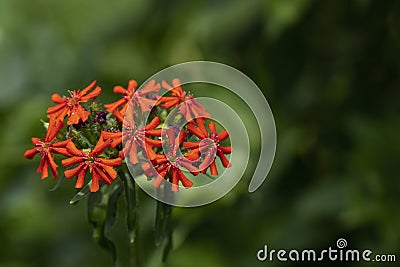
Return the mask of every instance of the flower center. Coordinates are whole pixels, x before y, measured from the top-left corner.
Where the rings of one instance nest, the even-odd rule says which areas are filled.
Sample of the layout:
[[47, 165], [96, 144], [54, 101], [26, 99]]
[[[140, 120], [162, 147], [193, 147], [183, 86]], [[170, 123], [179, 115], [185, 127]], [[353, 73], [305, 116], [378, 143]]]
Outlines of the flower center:
[[89, 164], [93, 164], [95, 162], [95, 158], [91, 156], [89, 156], [87, 157], [87, 161]]
[[79, 92], [78, 93], [74, 90], [75, 91], [70, 91], [70, 90], [68, 91], [71, 97], [66, 97], [67, 102], [69, 106], [75, 105], [79, 103], [81, 95], [80, 97]]

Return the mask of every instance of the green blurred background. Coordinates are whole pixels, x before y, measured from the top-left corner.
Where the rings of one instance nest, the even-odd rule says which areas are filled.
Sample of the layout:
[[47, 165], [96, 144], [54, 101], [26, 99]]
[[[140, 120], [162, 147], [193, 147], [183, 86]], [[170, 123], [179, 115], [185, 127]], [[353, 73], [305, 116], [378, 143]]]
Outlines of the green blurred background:
[[[191, 60], [209, 60], [228, 64], [246, 73], [263, 91], [274, 113], [278, 136], [277, 152], [273, 168], [261, 189], [250, 195], [246, 191], [249, 177], [232, 192], [218, 202], [198, 208], [174, 209], [175, 243], [166, 266], [310, 266], [310, 263], [285, 264], [276, 262], [258, 262], [256, 252], [266, 244], [273, 249], [312, 248], [317, 250], [335, 246], [338, 238], [347, 238], [349, 248], [370, 249], [376, 253], [400, 255], [399, 163], [400, 147], [400, 1], [357, 0], [339, 1], [298, 0], [166, 1], [134, 0], [98, 1], [0, 0], [0, 211], [0, 266], [13, 267], [34, 266], [112, 266], [112, 259], [92, 241], [83, 202], [71, 207], [68, 202], [75, 192], [72, 181], [68, 181], [56, 192], [47, 191], [55, 184], [50, 178], [42, 182], [35, 172], [39, 159], [29, 161], [23, 158], [24, 150], [31, 147], [30, 137], [42, 135], [41, 122], [53, 92], [64, 93], [66, 89], [82, 88], [95, 78], [106, 92], [101, 98], [105, 102], [115, 101], [110, 89], [117, 84], [125, 85], [132, 78], [140, 82], [167, 66]], [[142, 195], [143, 206], [145, 255], [149, 266], [157, 266], [158, 259], [153, 256], [151, 227], [155, 208], [149, 197]], [[341, 266], [374, 266], [370, 263], [342, 263]], [[255, 138], [252, 147], [257, 151], [258, 142]], [[253, 153], [251, 164], [257, 159], [257, 153]]]

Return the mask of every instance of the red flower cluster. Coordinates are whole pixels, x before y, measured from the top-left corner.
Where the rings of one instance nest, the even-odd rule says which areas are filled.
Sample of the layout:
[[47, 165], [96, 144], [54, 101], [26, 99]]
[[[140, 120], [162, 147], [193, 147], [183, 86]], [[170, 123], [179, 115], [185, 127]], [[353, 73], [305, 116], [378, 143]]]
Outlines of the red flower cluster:
[[[96, 80], [82, 90], [69, 91], [69, 96], [52, 95], [52, 101], [58, 105], [47, 108], [47, 114], [49, 121], [47, 132], [42, 142], [39, 138], [31, 138], [34, 148], [26, 151], [24, 156], [30, 160], [37, 154], [41, 154], [41, 161], [38, 170], [44, 180], [48, 175], [49, 165], [54, 179], [58, 176], [57, 166], [53, 154], [59, 154], [68, 158], [61, 160], [66, 178], [77, 177], [76, 188], [84, 187], [86, 175], [91, 173], [90, 186], [91, 193], [99, 190], [101, 183], [110, 184], [118, 177], [117, 170], [121, 164], [132, 164], [142, 169], [149, 179], [153, 179], [153, 185], [159, 187], [165, 179], [171, 182], [173, 191], [179, 191], [179, 183], [188, 189], [194, 184], [184, 173], [184, 169], [193, 174], [206, 173], [209, 168], [212, 175], [218, 175], [215, 159], [217, 155], [225, 168], [231, 166], [225, 155], [231, 153], [231, 147], [223, 147], [220, 142], [228, 138], [228, 133], [225, 129], [217, 133], [215, 122], [208, 123], [208, 131], [205, 126], [205, 121], [210, 115], [203, 106], [183, 90], [179, 79], [173, 79], [171, 85], [164, 81], [158, 83], [153, 79], [138, 91], [136, 81], [130, 80], [126, 89], [120, 86], [115, 86], [113, 91], [117, 94], [122, 94], [122, 98], [110, 104], [102, 105], [94, 99], [101, 93], [101, 87], [95, 86]], [[174, 127], [165, 128], [164, 122], [165, 112], [170, 112], [173, 107], [178, 107], [178, 112], [182, 115], [176, 120], [184, 120], [179, 123], [185, 126], [181, 129]], [[166, 94], [161, 97], [160, 92], [161, 88], [166, 89]], [[143, 122], [143, 117], [152, 118], [147, 122]]]

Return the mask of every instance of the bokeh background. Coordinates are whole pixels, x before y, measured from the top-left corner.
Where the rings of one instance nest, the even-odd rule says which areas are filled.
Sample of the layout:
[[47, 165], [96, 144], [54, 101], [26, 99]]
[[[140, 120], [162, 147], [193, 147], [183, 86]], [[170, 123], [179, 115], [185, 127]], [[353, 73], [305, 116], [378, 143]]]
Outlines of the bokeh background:
[[[84, 202], [71, 206], [67, 203], [75, 193], [72, 181], [68, 181], [57, 192], [48, 192], [55, 182], [50, 179], [42, 181], [35, 172], [39, 159], [29, 161], [23, 158], [24, 149], [30, 148], [30, 137], [42, 134], [40, 119], [45, 117], [51, 93], [83, 87], [95, 78], [106, 92], [100, 99], [109, 103], [117, 98], [110, 93], [115, 84], [125, 85], [132, 78], [141, 82], [165, 67], [190, 60], [209, 60], [228, 64], [246, 73], [263, 91], [274, 113], [278, 136], [276, 158], [272, 169], [261, 189], [252, 194], [245, 192], [257, 155], [258, 138], [252, 139], [252, 158], [245, 180], [222, 200], [204, 207], [174, 210], [175, 242], [166, 266], [309, 266], [309, 263], [258, 262], [255, 253], [266, 244], [272, 249], [313, 248], [318, 250], [336, 246], [336, 239], [347, 238], [349, 248], [370, 249], [376, 253], [400, 255], [400, 189], [399, 168], [400, 148], [400, 1], [351, 0], [347, 1], [288, 0], [174, 1], [134, 0], [98, 1], [0, 0], [0, 245], [0, 266], [8, 267], [43, 266], [112, 266], [112, 259], [92, 241]], [[148, 266], [158, 266], [151, 245], [154, 208], [148, 196], [142, 195], [143, 204], [145, 256]], [[339, 266], [374, 266], [374, 263], [343, 263]], [[386, 262], [385, 266], [397, 266]]]

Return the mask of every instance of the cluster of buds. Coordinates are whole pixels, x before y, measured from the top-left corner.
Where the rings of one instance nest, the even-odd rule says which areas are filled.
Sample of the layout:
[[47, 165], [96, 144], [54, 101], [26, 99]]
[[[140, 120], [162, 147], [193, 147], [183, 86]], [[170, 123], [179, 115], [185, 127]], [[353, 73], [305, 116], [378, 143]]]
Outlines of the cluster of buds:
[[[230, 136], [226, 130], [217, 131], [216, 123], [212, 121], [204, 106], [199, 103], [189, 94], [183, 90], [179, 79], [173, 79], [170, 85], [166, 80], [159, 83], [153, 79], [138, 90], [136, 81], [130, 80], [127, 87], [115, 86], [113, 92], [123, 96], [115, 102], [103, 105], [96, 100], [102, 91], [95, 81], [82, 90], [69, 91], [68, 97], [53, 93], [51, 99], [57, 105], [47, 108], [48, 123], [44, 123], [47, 130], [44, 139], [32, 137], [33, 148], [26, 151], [24, 156], [31, 160], [36, 154], [42, 157], [37, 171], [43, 179], [49, 176], [49, 167], [54, 180], [58, 175], [58, 166], [53, 155], [58, 154], [64, 157], [61, 161], [66, 179], [77, 177], [76, 188], [82, 188], [86, 183], [90, 183], [90, 192], [97, 192], [102, 185], [110, 185], [118, 176], [118, 168], [123, 164], [130, 164], [147, 176], [155, 187], [159, 187], [165, 181], [170, 181], [172, 191], [179, 191], [180, 184], [186, 188], [192, 187], [193, 183], [185, 174], [186, 171], [194, 175], [209, 173], [214, 176], [218, 176], [216, 157], [220, 158], [223, 168], [231, 166], [225, 154], [231, 154], [231, 147], [220, 144]], [[165, 120], [172, 113], [175, 117], [176, 125], [166, 125]], [[85, 181], [89, 175], [89, 181]]]

